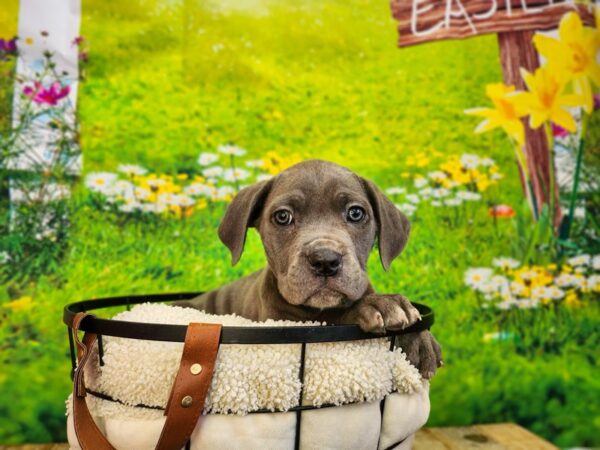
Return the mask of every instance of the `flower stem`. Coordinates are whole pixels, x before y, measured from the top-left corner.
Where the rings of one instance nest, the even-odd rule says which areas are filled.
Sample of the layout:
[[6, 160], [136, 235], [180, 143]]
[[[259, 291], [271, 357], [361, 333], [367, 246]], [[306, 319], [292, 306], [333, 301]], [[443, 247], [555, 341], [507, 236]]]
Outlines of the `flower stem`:
[[545, 122], [545, 127], [548, 149], [548, 156], [549, 186], [548, 201], [550, 210], [551, 228], [554, 232], [557, 218], [556, 211], [557, 208], [555, 191], [556, 187], [555, 173], [554, 152], [554, 141], [550, 122]]
[[587, 129], [588, 114], [584, 113], [583, 115], [576, 164], [573, 180], [573, 186], [570, 197], [569, 204], [569, 210], [565, 225], [560, 235], [561, 239], [565, 240], [569, 238], [570, 231], [574, 216], [575, 205], [577, 198], [578, 189], [582, 164], [583, 154], [585, 142], [585, 136]]

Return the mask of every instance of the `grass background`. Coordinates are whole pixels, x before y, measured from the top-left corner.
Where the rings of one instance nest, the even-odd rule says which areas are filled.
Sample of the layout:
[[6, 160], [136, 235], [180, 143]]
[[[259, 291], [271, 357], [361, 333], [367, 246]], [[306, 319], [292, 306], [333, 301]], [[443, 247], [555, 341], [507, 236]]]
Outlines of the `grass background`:
[[[506, 178], [485, 199], [518, 206], [522, 199], [509, 141], [499, 133], [473, 135], [474, 121], [462, 113], [465, 108], [486, 104], [484, 85], [501, 79], [496, 38], [491, 36], [398, 49], [387, 3], [362, 0], [253, 1], [84, 0], [82, 33], [88, 41], [90, 59], [80, 91], [81, 138], [86, 171], [115, 170], [119, 163], [137, 163], [157, 172], [171, 173], [194, 170], [198, 153], [230, 141], [249, 150], [250, 157], [260, 157], [268, 151], [327, 159], [347, 166], [384, 187], [410, 184], [401, 174], [410, 170], [405, 158], [418, 152], [436, 150], [450, 154], [475, 153], [496, 158]], [[462, 275], [468, 267], [489, 265], [494, 256], [520, 256], [517, 236], [511, 220], [493, 227], [484, 201], [463, 212], [457, 225], [436, 208], [420, 206], [408, 247], [386, 274], [374, 254], [368, 267], [374, 287], [383, 292], [398, 292], [433, 306], [438, 321], [433, 331], [443, 347], [445, 364], [431, 384], [432, 407], [429, 425], [461, 425], [490, 422], [515, 421], [561, 446], [599, 445], [600, 405], [600, 381], [597, 376], [600, 313], [596, 303], [568, 313], [572, 334], [553, 351], [521, 351], [513, 341], [483, 342], [483, 334], [498, 330], [494, 316], [479, 309], [474, 295], [463, 286]], [[63, 305], [74, 300], [112, 295], [211, 289], [265, 265], [259, 238], [251, 231], [241, 263], [232, 269], [226, 248], [216, 239], [216, 228], [224, 208], [208, 209], [186, 221], [132, 221], [101, 212], [91, 206], [83, 186], [75, 189], [68, 255], [55, 273], [32, 282], [15, 279], [0, 285], [0, 304], [28, 294], [34, 299], [34, 307], [19, 312], [0, 307], [0, 443], [39, 442], [65, 439], [63, 402], [70, 389], [67, 339], [60, 321]], [[0, 35], [11, 36], [16, 29], [17, 1], [7, 0], [0, 11]], [[10, 86], [7, 82], [0, 91], [4, 114]]]

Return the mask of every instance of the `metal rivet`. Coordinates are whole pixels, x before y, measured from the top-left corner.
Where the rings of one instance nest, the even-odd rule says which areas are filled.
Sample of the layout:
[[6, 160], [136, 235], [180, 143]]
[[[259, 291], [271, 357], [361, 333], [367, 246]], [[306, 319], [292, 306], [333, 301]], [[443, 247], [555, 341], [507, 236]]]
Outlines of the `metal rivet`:
[[190, 370], [191, 374], [196, 375], [200, 374], [202, 370], [202, 368], [201, 364], [197, 363], [194, 363], [190, 368]]
[[181, 402], [182, 407], [186, 408], [191, 406], [193, 401], [193, 399], [190, 395], [183, 397], [183, 398]]

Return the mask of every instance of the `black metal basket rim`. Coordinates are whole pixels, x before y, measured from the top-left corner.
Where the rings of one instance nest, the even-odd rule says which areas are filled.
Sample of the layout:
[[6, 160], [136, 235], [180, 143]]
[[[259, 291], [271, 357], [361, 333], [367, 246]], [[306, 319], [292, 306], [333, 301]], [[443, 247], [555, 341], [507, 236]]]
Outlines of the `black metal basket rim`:
[[[297, 326], [283, 327], [255, 327], [223, 326], [220, 344], [284, 344], [334, 342], [383, 338], [422, 331], [430, 328], [434, 322], [434, 313], [428, 306], [418, 303], [412, 303], [421, 312], [422, 320], [402, 330], [388, 330], [384, 335], [363, 332], [357, 325]], [[79, 330], [106, 336], [157, 341], [176, 342], [184, 342], [187, 329], [186, 325], [133, 322], [99, 318], [94, 316], [88, 316], [82, 320]], [[186, 292], [182, 293], [174, 293], [111, 297], [79, 301], [64, 306], [63, 321], [67, 326], [72, 327], [72, 321], [77, 313], [117, 306], [129, 306], [135, 304], [184, 300], [190, 300], [204, 292]]]

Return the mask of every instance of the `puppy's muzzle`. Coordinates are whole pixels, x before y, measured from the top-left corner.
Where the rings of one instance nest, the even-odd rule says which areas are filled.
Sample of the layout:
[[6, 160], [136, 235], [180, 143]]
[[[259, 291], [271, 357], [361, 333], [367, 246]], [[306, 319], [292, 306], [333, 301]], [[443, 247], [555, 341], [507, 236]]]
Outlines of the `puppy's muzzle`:
[[319, 248], [310, 252], [307, 256], [311, 269], [315, 275], [325, 277], [333, 277], [342, 269], [342, 255], [334, 250], [327, 248]]

